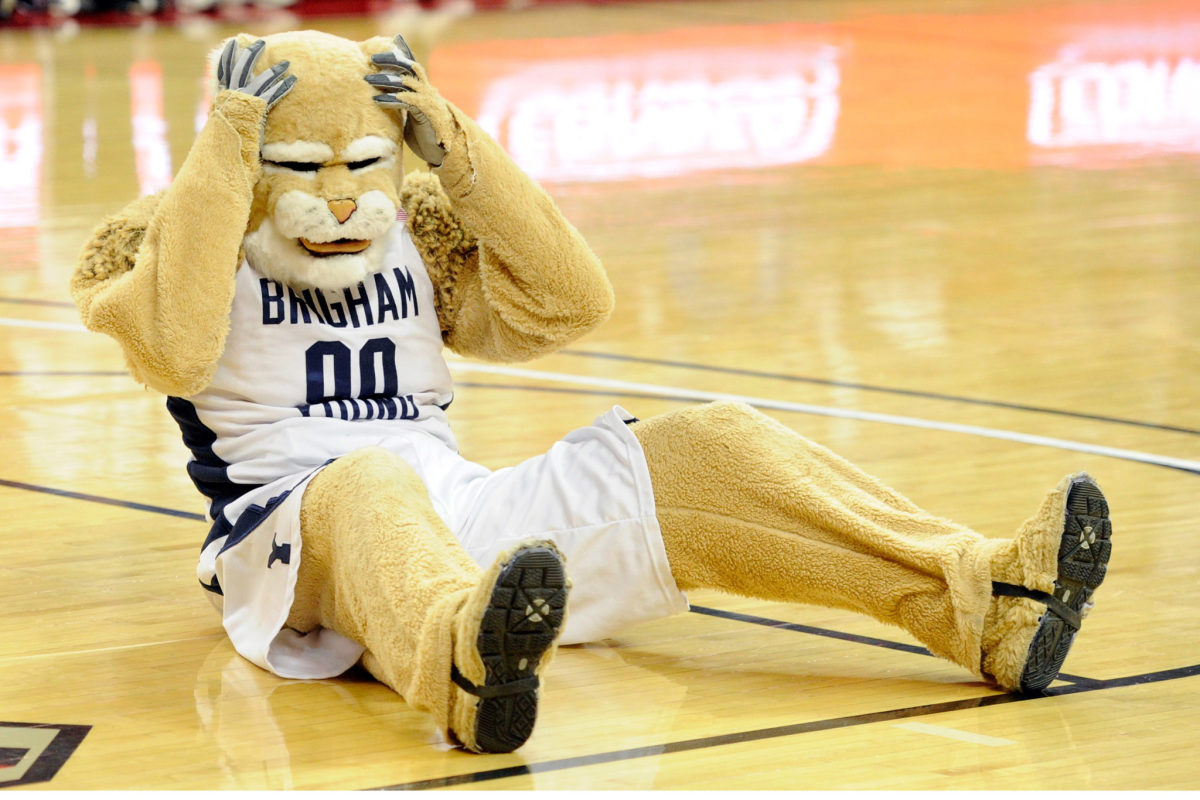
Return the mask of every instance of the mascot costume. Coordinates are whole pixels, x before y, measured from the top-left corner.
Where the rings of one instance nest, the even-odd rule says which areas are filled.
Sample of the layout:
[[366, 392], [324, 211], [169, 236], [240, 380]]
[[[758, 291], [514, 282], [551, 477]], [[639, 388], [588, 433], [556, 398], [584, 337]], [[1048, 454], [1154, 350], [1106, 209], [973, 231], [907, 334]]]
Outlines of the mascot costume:
[[[636, 622], [687, 610], [686, 589], [706, 588], [771, 600], [851, 609], [906, 629], [933, 652], [1008, 690], [1039, 691], [1055, 678], [1106, 569], [1110, 549], [1108, 509], [1098, 486], [1084, 473], [1065, 477], [1012, 539], [992, 539], [926, 512], [851, 464], [748, 406], [726, 403], [691, 407], [640, 421], [617, 407], [526, 463], [494, 472], [461, 458], [446, 418], [453, 390], [442, 346], [466, 356], [511, 362], [550, 353], [601, 323], [611, 310], [613, 291], [598, 260], [553, 203], [470, 118], [439, 95], [401, 37], [356, 43], [320, 32], [232, 38], [214, 53], [217, 87], [210, 115], [169, 189], [134, 202], [98, 227], [81, 254], [71, 289], [86, 326], [118, 341], [134, 379], [162, 393], [192, 455], [187, 472], [207, 500], [211, 524], [197, 572], [239, 654], [282, 677], [316, 679], [337, 676], [357, 663], [433, 719], [449, 740], [476, 752], [511, 752], [533, 733], [541, 676], [558, 644], [594, 640]], [[432, 168], [403, 176], [403, 142]]]

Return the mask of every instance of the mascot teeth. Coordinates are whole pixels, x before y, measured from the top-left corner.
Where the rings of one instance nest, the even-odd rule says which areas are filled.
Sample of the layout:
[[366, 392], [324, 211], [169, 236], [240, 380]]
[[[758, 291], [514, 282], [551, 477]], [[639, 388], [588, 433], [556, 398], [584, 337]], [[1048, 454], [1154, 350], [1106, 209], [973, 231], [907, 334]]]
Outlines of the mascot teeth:
[[302, 237], [297, 239], [303, 247], [314, 255], [321, 256], [358, 253], [363, 251], [371, 244], [371, 240], [351, 239], [341, 239], [330, 242], [313, 242]]

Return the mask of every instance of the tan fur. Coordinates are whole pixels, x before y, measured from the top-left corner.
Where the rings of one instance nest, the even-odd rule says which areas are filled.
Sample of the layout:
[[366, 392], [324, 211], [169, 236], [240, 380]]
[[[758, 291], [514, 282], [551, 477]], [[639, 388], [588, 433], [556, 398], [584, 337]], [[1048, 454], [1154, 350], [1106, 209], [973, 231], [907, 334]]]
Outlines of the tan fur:
[[632, 426], [647, 456], [668, 560], [680, 588], [713, 588], [763, 599], [847, 608], [906, 629], [930, 649], [975, 673], [989, 675], [1007, 689], [1016, 686], [1037, 622], [1033, 601], [990, 597], [993, 579], [1045, 590], [1052, 589], [1069, 477], [1052, 492], [1039, 512], [1010, 540], [987, 539], [965, 527], [930, 514], [834, 454], [744, 404], [720, 403], [669, 413]]
[[[354, 285], [372, 254], [311, 258], [298, 242], [382, 239], [400, 206], [403, 116], [372, 101], [377, 91], [362, 78], [374, 69], [368, 57], [393, 49], [391, 38], [355, 43], [320, 32], [268, 35], [256, 73], [286, 59], [297, 85], [268, 111], [264, 100], [234, 91], [218, 91], [209, 117], [172, 185], [160, 195], [135, 201], [99, 226], [83, 249], [71, 288], [85, 325], [120, 342], [134, 378], [166, 394], [188, 397], [206, 388], [224, 349], [237, 271], [244, 255], [263, 273], [291, 285]], [[303, 553], [291, 624], [303, 630], [325, 625], [366, 646], [365, 665], [415, 707], [428, 711], [452, 737], [472, 737], [467, 710], [457, 713], [462, 730], [450, 729], [456, 690], [449, 680], [454, 631], [479, 627], [461, 607], [480, 603], [480, 574], [432, 511], [424, 488], [404, 464], [372, 449], [339, 458], [309, 485], [302, 506]], [[454, 191], [445, 193], [436, 174], [417, 173], [405, 198], [413, 208], [413, 234], [433, 280], [445, 342], [460, 352], [509, 360], [530, 357], [562, 346], [605, 319], [612, 305], [612, 289], [598, 260], [545, 194], [470, 120], [425, 84], [410, 97], [442, 131], [447, 154], [439, 171]], [[382, 141], [391, 144], [391, 156], [378, 166], [350, 169], [359, 152]], [[302, 173], [261, 162], [262, 150], [285, 162], [320, 155], [320, 170]], [[242, 34], [237, 40], [245, 47], [256, 38]]]
[[[553, 203], [469, 117], [442, 99], [426, 79], [404, 97], [427, 116], [446, 155], [438, 167], [402, 179], [403, 115], [379, 107], [365, 80], [371, 54], [391, 50], [390, 38], [354, 43], [318, 32], [270, 35], [257, 69], [288, 59], [297, 86], [268, 111], [264, 100], [234, 91], [217, 92], [210, 116], [171, 186], [160, 195], [135, 201], [99, 226], [83, 250], [70, 288], [86, 325], [119, 341], [135, 379], [165, 393], [187, 398], [208, 386], [225, 346], [236, 273], [244, 257], [266, 274], [291, 285], [352, 286], [378, 258], [378, 249], [356, 243], [381, 241], [402, 202], [415, 243], [433, 282], [444, 344], [464, 355], [507, 361], [531, 358], [560, 348], [602, 322], [613, 308], [613, 290], [597, 258]], [[1040, 612], [1029, 601], [989, 598], [992, 576], [1044, 590], [1053, 581], [1052, 546], [1061, 525], [1061, 502], [1053, 496], [1014, 541], [992, 542], [959, 525], [934, 517], [826, 450], [744, 406], [725, 404], [680, 411], [634, 425], [650, 465], [663, 535], [673, 573], [681, 587], [712, 587], [761, 597], [851, 608], [906, 628], [938, 654], [1011, 687]], [[452, 658], [469, 680], [484, 679], [474, 640], [496, 566], [481, 574], [437, 516], [417, 475], [398, 457], [370, 447], [337, 459], [308, 485], [301, 508], [302, 552], [290, 625], [303, 631], [326, 626], [364, 645], [366, 667], [415, 707], [429, 712], [448, 737], [473, 747], [475, 701], [449, 681]], [[304, 174], [260, 161], [263, 150], [280, 162], [319, 156], [320, 170]], [[380, 142], [392, 147], [376, 166], [350, 169], [359, 152]], [[320, 260], [302, 246], [306, 240], [340, 253]]]
[[[390, 50], [391, 39], [377, 38], [359, 44], [315, 31], [270, 35], [258, 69], [286, 59], [298, 83], [267, 115], [264, 101], [233, 91], [219, 92], [209, 118], [173, 184], [155, 201], [136, 201], [96, 230], [84, 248], [71, 288], [87, 327], [113, 336], [125, 350], [134, 378], [165, 393], [186, 397], [202, 389], [211, 378], [223, 348], [235, 272], [247, 242], [246, 253], [286, 254], [288, 258], [260, 258], [259, 269], [286, 283], [325, 283], [340, 276], [352, 286], [355, 267], [322, 278], [329, 265], [367, 256], [341, 255], [322, 260], [306, 257], [294, 237], [266, 233], [295, 230], [304, 221], [276, 218], [282, 199], [298, 193], [311, 197], [312, 226], [324, 229], [333, 224], [328, 202], [378, 193], [399, 208], [401, 185], [401, 117], [370, 100], [377, 91], [364, 81], [371, 54]], [[416, 172], [405, 202], [415, 203], [414, 236], [435, 284], [446, 344], [460, 353], [506, 361], [530, 358], [560, 348], [604, 320], [612, 309], [612, 289], [598, 260], [553, 203], [474, 122], [427, 88], [415, 99], [443, 132], [448, 155], [434, 176]], [[262, 169], [259, 146], [319, 142], [335, 154], [326, 169], [313, 178]], [[385, 169], [349, 170], [337, 155], [369, 135], [386, 138], [396, 146], [393, 164]], [[438, 175], [451, 191], [441, 191]]]
[[464, 283], [459, 276], [478, 270], [478, 241], [455, 217], [438, 178], [432, 174], [414, 172], [408, 176], [402, 190], [402, 203], [409, 217], [409, 224], [416, 246], [428, 268], [435, 289], [438, 318], [444, 339], [453, 338], [454, 326], [462, 299], [457, 289]]
[[443, 165], [435, 171], [463, 228], [478, 240], [477, 259], [463, 260], [452, 284], [456, 302], [446, 343], [463, 355], [502, 361], [524, 360], [555, 351], [605, 320], [612, 310], [613, 292], [602, 266], [575, 229], [557, 213], [552, 199], [517, 167], [482, 129], [451, 104], [446, 104], [454, 115], [447, 135], [453, 143]]
[[189, 396], [209, 383], [224, 345], [242, 239], [260, 167], [257, 143], [267, 105], [263, 100], [235, 92], [222, 92], [172, 185], [154, 200], [140, 199], [99, 227], [84, 248], [70, 289], [87, 328], [110, 335], [121, 344], [134, 378], [169, 395]]
[[466, 555], [431, 506], [426, 490], [414, 470], [393, 454], [378, 448], [366, 448], [335, 461], [313, 479], [305, 493], [301, 519], [303, 535], [299, 576], [289, 626], [304, 632], [323, 626], [363, 645], [367, 651], [362, 662], [374, 676], [403, 696], [412, 707], [429, 713], [446, 736], [462, 738], [451, 726], [451, 705], [456, 689], [449, 680], [455, 628], [459, 613], [479, 613], [478, 602], [467, 607], [481, 576], [478, 568]]
[[[323, 145], [328, 157], [321, 160], [323, 168], [313, 173], [267, 168], [255, 187], [254, 202], [246, 227], [248, 257], [259, 271], [286, 284], [336, 289], [353, 284], [381, 266], [383, 238], [395, 220], [402, 172], [399, 117], [371, 101], [376, 92], [362, 77], [373, 71], [369, 54], [381, 51], [331, 35], [312, 31], [271, 35], [259, 60], [260, 68], [285, 61], [297, 81], [294, 89], [268, 114], [262, 136], [262, 150], [305, 143]], [[381, 242], [361, 254], [315, 258], [300, 245], [299, 238], [307, 229], [319, 230], [318, 242], [347, 237]], [[394, 156], [382, 165], [352, 172], [348, 165], [354, 143], [373, 136], [392, 143]], [[384, 202], [374, 223], [363, 226], [361, 216], [339, 223], [327, 203], [346, 199], [361, 203], [367, 193], [377, 193]], [[366, 229], [341, 233], [347, 227]]]
[[[1022, 525], [1010, 547], [997, 549], [991, 559], [993, 579], [1049, 593], [1053, 593], [1056, 574], [1058, 553], [1065, 519], [1067, 498], [1073, 481], [1084, 474], [1067, 475], [1048, 495], [1038, 511]], [[990, 603], [982, 643], [984, 656], [981, 668], [983, 673], [1005, 689], [1018, 690], [1028, 652], [1040, 618], [1045, 612], [1045, 606], [1027, 598], [996, 597]]]
[[[451, 658], [468, 680], [482, 686], [486, 673], [477, 648], [478, 632], [498, 574], [513, 553], [504, 553], [483, 573], [466, 555], [433, 508], [420, 478], [402, 459], [380, 448], [364, 448], [332, 463], [314, 478], [305, 494], [301, 518], [303, 533], [300, 569], [288, 626], [305, 633], [320, 627], [335, 631], [365, 646], [363, 664], [372, 675], [404, 697], [414, 708], [429, 713], [447, 739], [474, 750], [477, 700], [450, 682]], [[554, 656], [550, 647], [534, 672], [540, 676]], [[551, 542], [533, 541], [521, 545], [555, 548]]]

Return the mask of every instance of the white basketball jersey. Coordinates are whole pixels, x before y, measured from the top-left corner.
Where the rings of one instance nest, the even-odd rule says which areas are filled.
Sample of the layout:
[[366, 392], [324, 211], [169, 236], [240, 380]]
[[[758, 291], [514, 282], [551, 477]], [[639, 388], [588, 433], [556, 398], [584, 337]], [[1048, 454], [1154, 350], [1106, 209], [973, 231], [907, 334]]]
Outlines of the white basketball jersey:
[[303, 551], [299, 514], [306, 484], [327, 463], [364, 446], [381, 446], [412, 464], [426, 484], [431, 502], [471, 557], [485, 567], [507, 548], [530, 537], [552, 539], [566, 555], [576, 587], [563, 642], [609, 635], [624, 625], [687, 609], [686, 600], [674, 584], [657, 522], [649, 473], [638, 440], [625, 423], [630, 416], [616, 408], [592, 425], [573, 432], [543, 455], [494, 472], [460, 457], [444, 411], [453, 394], [429, 277], [404, 225], [396, 225], [389, 236], [382, 269], [351, 288], [338, 291], [299, 290], [266, 278], [246, 262], [239, 268], [226, 346], [211, 384], [195, 397], [167, 399], [193, 457], [187, 471], [208, 501], [212, 525], [201, 551], [196, 575], [217, 608], [235, 649], [249, 660], [284, 677], [321, 678], [338, 675], [360, 658], [363, 646], [329, 629], [301, 634], [286, 628]]
[[419, 429], [444, 441], [452, 449], [457, 449], [444, 412], [452, 398], [452, 381], [444, 358], [431, 281], [404, 225], [396, 224], [390, 232], [382, 269], [353, 287], [337, 291], [293, 288], [264, 277], [245, 261], [238, 269], [228, 337], [211, 385], [191, 398], [169, 398], [168, 404], [194, 457], [187, 469], [199, 489], [210, 500], [210, 515], [220, 526], [222, 509], [241, 495], [286, 476], [302, 473], [388, 436]]

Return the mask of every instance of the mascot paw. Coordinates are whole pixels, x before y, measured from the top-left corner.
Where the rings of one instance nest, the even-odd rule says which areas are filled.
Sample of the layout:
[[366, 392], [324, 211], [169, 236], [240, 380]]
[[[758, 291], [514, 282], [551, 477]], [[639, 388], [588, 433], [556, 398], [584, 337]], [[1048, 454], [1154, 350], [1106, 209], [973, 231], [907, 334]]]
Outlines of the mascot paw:
[[563, 624], [569, 586], [561, 554], [550, 542], [531, 542], [497, 561], [460, 612], [452, 677], [458, 689], [451, 713], [451, 730], [465, 748], [480, 753], [508, 753], [520, 747], [532, 734], [538, 707], [539, 677], [553, 654], [554, 646]]
[[441, 166], [447, 153], [447, 127], [450, 116], [444, 101], [429, 83], [423, 68], [417, 61], [401, 35], [395, 36], [393, 52], [373, 55], [372, 61], [378, 72], [365, 76], [365, 80], [382, 93], [372, 98], [381, 106], [405, 112], [404, 137], [413, 152], [433, 167]]
[[995, 646], [988, 648], [985, 640], [985, 669], [1005, 688], [1035, 693], [1044, 689], [1058, 676], [1076, 634], [1092, 605], [1091, 597], [1105, 577], [1111, 552], [1111, 526], [1107, 502], [1099, 487], [1090, 477], [1081, 474], [1073, 478], [1069, 488], [1057, 556], [1057, 571], [1052, 594], [1013, 584], [997, 582], [993, 584], [993, 613], [989, 615]]
[[297, 80], [295, 76], [284, 76], [290, 65], [286, 60], [257, 75], [252, 71], [266, 45], [264, 40], [258, 40], [246, 48], [240, 47], [235, 39], [229, 39], [219, 58], [217, 68], [217, 84], [219, 90], [233, 90], [263, 98], [269, 109], [292, 90]]

